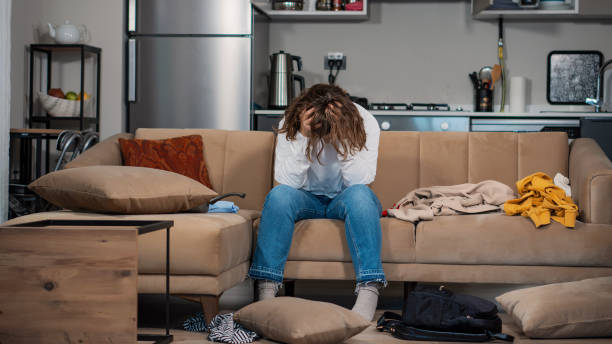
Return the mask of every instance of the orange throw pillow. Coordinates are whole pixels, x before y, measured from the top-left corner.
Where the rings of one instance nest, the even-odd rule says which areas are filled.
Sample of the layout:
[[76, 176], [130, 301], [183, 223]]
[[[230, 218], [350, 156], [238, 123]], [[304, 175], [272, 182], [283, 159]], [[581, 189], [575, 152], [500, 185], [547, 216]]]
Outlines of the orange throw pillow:
[[203, 143], [201, 135], [190, 135], [186, 136], [159, 140], [125, 139], [118, 139], [125, 166], [147, 167], [164, 170], [180, 174], [191, 178], [200, 182], [212, 190], [203, 154]]

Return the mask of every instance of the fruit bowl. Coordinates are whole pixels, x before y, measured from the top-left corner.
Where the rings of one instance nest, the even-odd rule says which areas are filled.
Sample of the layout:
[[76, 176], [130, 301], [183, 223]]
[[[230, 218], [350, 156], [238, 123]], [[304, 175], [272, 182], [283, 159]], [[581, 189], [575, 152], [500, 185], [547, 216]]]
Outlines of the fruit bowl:
[[[80, 113], [80, 100], [69, 100], [51, 96], [41, 92], [39, 92], [39, 97], [41, 104], [44, 109], [50, 116], [59, 117], [78, 117]], [[88, 98], [90, 99], [85, 100], [83, 106], [83, 112], [87, 113], [92, 103], [92, 98]]]

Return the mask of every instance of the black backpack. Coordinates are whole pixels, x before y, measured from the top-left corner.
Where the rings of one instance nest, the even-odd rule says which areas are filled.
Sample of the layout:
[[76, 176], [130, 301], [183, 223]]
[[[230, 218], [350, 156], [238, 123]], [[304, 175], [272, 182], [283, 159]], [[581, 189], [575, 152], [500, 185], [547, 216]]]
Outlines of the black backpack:
[[419, 285], [407, 295], [403, 305], [402, 316], [391, 312], [385, 312], [379, 319], [377, 323], [377, 330], [390, 332], [396, 338], [411, 340], [481, 342], [497, 339], [508, 341], [513, 341], [513, 337], [501, 333], [502, 323], [497, 313], [497, 308], [495, 304], [475, 296], [454, 293], [442, 286]]

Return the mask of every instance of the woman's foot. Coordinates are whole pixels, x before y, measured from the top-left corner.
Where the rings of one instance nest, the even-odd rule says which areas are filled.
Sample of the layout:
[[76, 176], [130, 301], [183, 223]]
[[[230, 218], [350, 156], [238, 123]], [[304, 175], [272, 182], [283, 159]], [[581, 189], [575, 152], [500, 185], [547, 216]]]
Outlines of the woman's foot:
[[257, 280], [258, 297], [258, 301], [269, 299], [275, 297], [280, 287], [281, 283], [276, 282], [267, 280]]
[[372, 321], [375, 312], [377, 307], [378, 299], [379, 294], [378, 287], [375, 283], [368, 284], [358, 285], [357, 290], [357, 299], [352, 309], [352, 311], [356, 312], [369, 321]]

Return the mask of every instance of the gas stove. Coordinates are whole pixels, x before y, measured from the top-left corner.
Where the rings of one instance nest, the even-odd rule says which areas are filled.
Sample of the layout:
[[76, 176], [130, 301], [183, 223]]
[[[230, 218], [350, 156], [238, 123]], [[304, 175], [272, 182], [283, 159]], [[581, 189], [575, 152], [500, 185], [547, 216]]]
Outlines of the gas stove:
[[411, 110], [411, 106], [409, 104], [403, 103], [372, 103], [370, 104], [369, 105], [369, 109], [372, 110], [390, 110], [403, 111], [407, 111]]
[[416, 111], [450, 111], [450, 107], [448, 104], [444, 103], [411, 103], [410, 106], [411, 106], [411, 110]]
[[403, 103], [372, 103], [368, 106], [370, 110], [384, 110], [407, 111], [450, 111], [450, 106], [445, 103], [409, 103], [411, 104]]
[[[418, 103], [414, 102], [409, 104], [405, 103], [371, 103], [369, 108], [379, 124], [381, 130], [406, 131], [469, 131], [469, 117], [454, 112], [463, 110], [459, 106], [453, 110], [447, 103]], [[422, 112], [433, 112], [428, 115]]]

